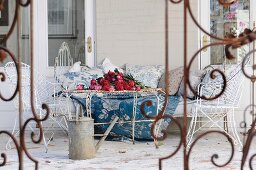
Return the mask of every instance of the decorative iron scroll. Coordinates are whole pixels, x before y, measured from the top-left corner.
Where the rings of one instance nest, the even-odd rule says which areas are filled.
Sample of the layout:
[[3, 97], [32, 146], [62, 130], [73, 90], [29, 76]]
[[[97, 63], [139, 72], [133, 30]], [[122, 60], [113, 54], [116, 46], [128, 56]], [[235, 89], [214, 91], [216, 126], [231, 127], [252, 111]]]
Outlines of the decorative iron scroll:
[[[224, 86], [220, 93], [213, 97], [209, 98], [205, 96], [199, 96], [193, 88], [189, 80], [190, 69], [193, 62], [201, 51], [212, 46], [221, 45], [225, 45], [225, 50], [227, 59], [231, 60], [235, 58], [230, 52], [230, 48], [234, 49], [250, 43], [254, 42], [256, 38], [256, 31], [246, 29], [239, 37], [231, 36], [224, 38], [212, 35], [200, 26], [193, 14], [190, 5], [190, 0], [165, 0], [165, 69], [166, 73], [165, 80], [166, 84], [165, 91], [166, 93], [164, 105], [162, 111], [155, 116], [154, 117], [148, 116], [144, 110], [145, 105], [152, 106], [152, 101], [147, 101], [141, 105], [141, 112], [146, 117], [154, 120], [151, 129], [152, 136], [156, 139], [161, 140], [165, 139], [167, 137], [167, 133], [163, 131], [163, 136], [159, 137], [154, 134], [155, 125], [162, 119], [171, 119], [178, 127], [180, 131], [180, 141], [178, 146], [174, 151], [167, 156], [159, 159], [159, 169], [162, 169], [162, 162], [166, 159], [173, 157], [182, 147], [184, 148], [183, 153], [184, 169], [189, 170], [189, 159], [193, 148], [201, 138], [209, 134], [216, 133], [227, 138], [231, 148], [231, 152], [227, 161], [222, 164], [217, 164], [218, 154], [211, 155], [211, 163], [217, 167], [224, 167], [232, 161], [234, 154], [234, 146], [233, 142], [229, 136], [223, 132], [214, 130], [206, 132], [196, 138], [192, 143], [190, 148], [187, 147], [187, 142], [186, 138], [187, 132], [187, 108], [186, 104], [187, 86], [198, 97], [208, 100], [212, 100], [221, 96], [225, 91], [227, 82], [224, 73], [220, 70], [216, 69], [211, 71], [211, 76], [214, 80], [214, 73], [219, 73], [222, 77]], [[34, 68], [33, 61], [34, 57], [33, 50], [33, 0], [16, 0], [15, 14], [9, 30], [0, 42], [0, 62], [5, 62], [6, 57], [10, 57], [15, 64], [17, 72], [17, 85], [11, 97], [7, 98], [0, 92], [0, 96], [1, 100], [8, 102], [14, 99], [15, 96], [22, 93], [21, 68], [21, 55], [16, 56], [7, 48], [2, 45], [7, 42], [15, 27], [20, 20], [20, 8], [24, 8], [30, 6], [30, 40], [31, 48], [30, 52], [31, 68], [30, 72], [31, 76], [30, 85], [31, 83], [31, 98], [30, 98], [33, 117], [23, 122], [22, 99], [21, 95], [19, 95], [19, 123], [20, 137], [18, 139], [12, 134], [7, 131], [0, 131], [0, 135], [8, 135], [12, 140], [16, 148], [19, 161], [19, 168], [20, 170], [24, 169], [24, 153], [29, 159], [35, 163], [35, 169], [38, 169], [38, 161], [31, 156], [25, 144], [25, 130], [28, 124], [32, 121], [36, 122], [40, 131], [40, 135], [38, 139], [34, 138], [34, 133], [31, 133], [31, 139], [33, 143], [39, 143], [42, 139], [42, 127], [41, 122], [47, 120], [49, 113], [49, 109], [47, 105], [43, 104], [42, 109], [46, 110], [46, 115], [43, 119], [38, 117], [34, 105], [35, 98], [34, 89]], [[184, 96], [184, 117], [181, 125], [175, 118], [170, 115], [163, 115], [166, 109], [169, 92], [169, 52], [168, 48], [169, 44], [168, 25], [168, 7], [170, 2], [174, 4], [184, 3], [184, 10], [183, 14], [184, 18], [184, 88], [185, 91]], [[192, 57], [192, 58], [189, 62], [187, 58], [187, 17], [190, 16], [199, 29], [207, 35], [217, 40], [219, 42], [210, 44], [198, 50]], [[241, 169], [243, 169], [248, 156], [248, 154], [251, 144], [256, 132], [255, 125], [256, 127], [256, 120], [253, 118], [253, 122], [248, 132], [246, 140], [244, 139], [243, 154], [241, 160]], [[249, 52], [243, 60], [242, 67], [243, 72], [246, 78], [250, 79], [253, 84], [253, 92], [254, 90], [254, 84], [256, 79], [256, 75], [249, 75], [245, 70], [245, 64], [247, 59], [256, 52], [255, 50]], [[251, 114], [254, 118], [255, 101], [245, 109], [244, 116], [244, 120], [248, 110], [252, 110]], [[228, 6], [236, 2], [238, 0], [219, 0], [219, 3], [224, 6]], [[5, 166], [7, 162], [7, 156], [5, 153], [1, 153], [0, 167]], [[256, 156], [254, 153], [249, 159], [249, 167], [253, 170], [252, 163], [253, 160]], [[0, 72], [1, 81], [3, 82], [7, 79], [4, 73]], [[0, 0], [0, 10], [4, 9], [3, 5], [5, 0]], [[245, 119], [241, 124], [241, 128], [246, 126]], [[254, 71], [256, 69], [256, 65], [252, 65]], [[17, 48], [21, 48], [19, 44]], [[245, 132], [247, 132], [246, 128], [245, 128]]]
[[[13, 20], [9, 30], [0, 42], [0, 62], [4, 62], [7, 57], [10, 57], [15, 64], [16, 69], [17, 73], [17, 85], [12, 95], [8, 98], [4, 97], [0, 90], [0, 99], [7, 102], [13, 100], [18, 94], [19, 102], [19, 127], [20, 135], [18, 139], [12, 134], [7, 131], [0, 131], [0, 135], [6, 135], [10, 137], [14, 144], [16, 148], [19, 160], [19, 168], [20, 170], [24, 169], [24, 153], [29, 159], [35, 163], [35, 169], [38, 169], [38, 161], [31, 156], [26, 146], [25, 141], [25, 131], [28, 124], [32, 121], [36, 122], [40, 134], [37, 140], [33, 137], [36, 135], [32, 132], [31, 135], [31, 139], [33, 143], [40, 143], [43, 137], [43, 131], [41, 122], [47, 120], [49, 113], [49, 109], [46, 104], [42, 104], [42, 109], [46, 110], [46, 114], [44, 118], [40, 118], [36, 112], [34, 104], [35, 99], [34, 88], [34, 66], [33, 61], [34, 57], [33, 48], [33, 0], [16, 0], [15, 12]], [[30, 6], [30, 45], [31, 43], [30, 50], [30, 58], [31, 64], [30, 75], [30, 98], [31, 108], [33, 116], [27, 120], [23, 121], [22, 99], [21, 95], [22, 91], [21, 70], [21, 57], [20, 53], [16, 56], [7, 48], [3, 46], [7, 41], [13, 32], [15, 27], [20, 24], [20, 9]], [[5, 153], [1, 153], [0, 168], [6, 165], [8, 157]], [[1, 81], [3, 82], [7, 79], [3, 72], [0, 72]], [[0, 0], [0, 10], [4, 9], [4, 0]], [[18, 51], [20, 51], [20, 43], [18, 39]], [[17, 27], [18, 32], [20, 32], [20, 26]]]
[[[227, 161], [222, 164], [217, 164], [216, 161], [220, 156], [217, 154], [212, 155], [211, 160], [212, 164], [217, 167], [224, 167], [228, 165], [232, 160], [235, 152], [233, 140], [227, 134], [222, 131], [214, 130], [210, 130], [198, 136], [192, 143], [190, 147], [187, 146], [187, 138], [186, 140], [188, 123], [187, 122], [188, 115], [187, 114], [187, 102], [186, 98], [187, 94], [187, 85], [192, 92], [193, 92], [195, 96], [206, 100], [213, 100], [219, 98], [224, 92], [226, 88], [227, 82], [226, 78], [224, 74], [221, 70], [217, 69], [212, 70], [210, 75], [213, 80], [215, 78], [214, 74], [217, 72], [221, 75], [223, 82], [223, 86], [221, 90], [217, 95], [212, 97], [200, 96], [197, 93], [193, 88], [189, 80], [190, 70], [192, 64], [201, 51], [212, 46], [223, 45], [225, 46], [226, 59], [231, 60], [237, 58], [231, 54], [230, 49], [235, 49], [247, 44], [254, 42], [256, 38], [256, 30], [245, 29], [238, 37], [231, 35], [224, 38], [215, 36], [203, 29], [198, 22], [192, 12], [190, 4], [190, 0], [165, 0], [165, 74], [165, 85], [166, 83], [165, 92], [166, 92], [165, 101], [164, 105], [161, 111], [155, 117], [148, 116], [144, 109], [145, 105], [152, 106], [152, 101], [146, 101], [142, 104], [140, 108], [142, 114], [147, 118], [155, 120], [151, 128], [151, 133], [154, 139], [163, 140], [167, 137], [167, 133], [164, 131], [162, 131], [163, 135], [159, 138], [155, 133], [155, 129], [158, 121], [162, 119], [171, 119], [178, 127], [180, 131], [180, 142], [177, 148], [171, 153], [167, 156], [159, 159], [159, 169], [162, 169], [162, 162], [166, 159], [173, 157], [182, 147], [183, 144], [183, 153], [184, 169], [187, 170], [189, 169], [189, 159], [193, 148], [201, 138], [205, 136], [213, 133], [221, 135], [225, 137], [228, 141], [231, 147], [230, 155]], [[184, 10], [183, 14], [184, 20], [184, 67], [184, 111], [183, 124], [179, 123], [176, 119], [170, 115], [164, 115], [166, 108], [168, 99], [169, 91], [169, 52], [168, 48], [169, 42], [168, 27], [168, 7], [170, 4], [170, 2], [174, 4], [184, 3]], [[188, 37], [187, 28], [188, 28], [187, 21], [188, 15], [192, 19], [195, 25], [204, 33], [217, 41], [217, 42], [209, 44], [205, 46], [200, 49], [193, 55], [191, 60], [188, 62], [187, 53], [187, 35]], [[245, 120], [241, 122], [240, 126], [245, 129], [245, 133], [243, 133], [247, 135], [247, 138], [244, 137], [243, 155], [241, 159], [241, 164], [240, 169], [244, 169], [244, 166], [247, 159], [251, 143], [256, 133], [256, 119], [253, 118], [253, 122], [248, 131], [246, 129], [246, 125]], [[254, 83], [256, 79], [256, 75], [249, 75], [245, 70], [245, 65], [250, 57], [256, 52], [256, 50], [251, 50], [244, 58], [242, 64], [242, 71], [246, 78], [250, 79], [253, 84], [253, 92], [254, 90]], [[227, 7], [236, 2], [238, 0], [218, 0], [219, 4]], [[254, 99], [252, 104], [247, 107], [244, 113], [244, 120], [248, 110], [253, 110], [249, 113], [251, 113], [254, 118], [254, 110], [256, 106], [254, 104]], [[249, 165], [250, 169], [253, 169], [252, 164], [253, 159], [256, 157], [256, 154], [253, 154], [249, 159]], [[256, 65], [253, 65], [251, 69], [256, 70]]]

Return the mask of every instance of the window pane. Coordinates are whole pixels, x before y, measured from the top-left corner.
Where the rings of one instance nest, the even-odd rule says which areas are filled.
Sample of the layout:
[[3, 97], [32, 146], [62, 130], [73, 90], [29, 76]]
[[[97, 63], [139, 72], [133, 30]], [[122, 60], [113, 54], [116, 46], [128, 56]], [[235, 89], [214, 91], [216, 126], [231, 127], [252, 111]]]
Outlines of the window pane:
[[54, 66], [55, 57], [57, 57], [60, 46], [64, 42], [68, 43], [69, 49], [74, 62], [81, 61], [85, 65], [85, 59], [84, 46], [85, 44], [84, 39], [85, 35], [84, 6], [84, 0], [48, 0], [48, 31], [49, 39], [48, 37], [49, 49], [48, 47], [49, 52], [48, 65], [50, 66]]
[[[14, 55], [17, 60], [18, 60], [18, 40], [20, 40], [20, 48], [21, 46], [20, 52], [21, 56], [21, 60], [23, 63], [30, 64], [30, 46], [29, 35], [30, 27], [29, 23], [30, 11], [29, 13], [30, 7], [25, 7], [27, 8], [20, 8], [21, 12], [21, 18], [20, 16], [21, 21], [19, 26], [20, 30], [19, 34], [18, 31], [18, 25], [17, 23], [14, 29], [14, 30], [7, 41], [3, 44], [0, 44], [8, 48]], [[3, 38], [7, 33], [11, 26], [13, 20], [14, 18], [16, 1], [5, 1], [4, 5], [4, 9], [0, 14], [0, 22], [1, 20], [0, 28], [1, 26], [0, 33], [0, 39], [4, 39]], [[9, 57], [11, 56], [8, 56], [1, 65], [0, 67], [4, 66], [7, 62], [14, 61]]]

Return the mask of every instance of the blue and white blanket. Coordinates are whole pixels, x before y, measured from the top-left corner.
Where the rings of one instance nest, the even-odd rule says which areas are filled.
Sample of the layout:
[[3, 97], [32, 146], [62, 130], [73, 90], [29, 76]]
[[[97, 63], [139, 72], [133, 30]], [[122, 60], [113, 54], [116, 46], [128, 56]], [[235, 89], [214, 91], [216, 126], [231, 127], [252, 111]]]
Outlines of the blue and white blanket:
[[[134, 98], [132, 94], [121, 95], [120, 93], [115, 95], [105, 95], [101, 96], [93, 95], [91, 101], [91, 105], [92, 115], [94, 119], [95, 123], [102, 123], [111, 122], [117, 115], [119, 118], [118, 123], [116, 123], [111, 132], [111, 136], [120, 136], [125, 137], [132, 138], [132, 123], [134, 103]], [[148, 100], [151, 100], [153, 104], [152, 106], [145, 106], [145, 110], [148, 115], [155, 116], [159, 112], [157, 108], [158, 104], [158, 98], [154, 95], [148, 94], [150, 95], [138, 95], [136, 110], [135, 115], [135, 127], [134, 138], [137, 140], [153, 140], [150, 132], [153, 121], [146, 118], [141, 114], [140, 107], [142, 103]], [[169, 96], [168, 105], [165, 114], [170, 114], [170, 115], [174, 114], [176, 108], [179, 102], [179, 96]], [[72, 98], [76, 102], [82, 105], [84, 109], [86, 116], [86, 100], [80, 95], [73, 95]], [[105, 132], [109, 125], [110, 124], [103, 124], [101, 125], [97, 125], [97, 130], [101, 131], [101, 134]], [[166, 129], [170, 122], [170, 120], [163, 120], [161, 124], [161, 129]]]

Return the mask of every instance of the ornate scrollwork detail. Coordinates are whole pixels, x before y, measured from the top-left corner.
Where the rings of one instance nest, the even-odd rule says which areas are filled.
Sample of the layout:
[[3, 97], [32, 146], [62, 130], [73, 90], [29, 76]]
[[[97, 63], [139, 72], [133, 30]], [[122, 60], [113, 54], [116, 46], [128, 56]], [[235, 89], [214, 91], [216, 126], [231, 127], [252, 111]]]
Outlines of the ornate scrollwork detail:
[[[24, 151], [28, 158], [35, 163], [35, 169], [38, 169], [38, 161], [33, 158], [28, 151], [28, 150], [25, 143], [25, 130], [28, 124], [33, 121], [38, 125], [39, 129], [39, 136], [36, 140], [34, 137], [35, 135], [33, 131], [31, 134], [31, 138], [32, 142], [36, 144], [40, 142], [42, 140], [43, 136], [43, 131], [42, 124], [41, 122], [46, 120], [49, 116], [50, 112], [49, 108], [46, 104], [42, 104], [42, 110], [45, 110], [46, 113], [44, 117], [38, 117], [34, 105], [35, 98], [34, 100], [34, 85], [33, 66], [32, 64], [30, 71], [30, 80], [31, 90], [30, 94], [31, 108], [33, 114], [33, 118], [31, 118], [25, 121], [25, 123], [21, 126], [20, 133], [20, 147], [16, 140], [14, 136], [8, 132], [5, 131], [1, 131], [0, 134], [3, 133], [7, 134], [13, 141], [17, 150], [19, 158], [19, 164], [21, 170], [23, 167], [23, 162], [21, 162], [21, 159], [23, 151]], [[20, 6], [25, 7], [31, 5], [31, 0], [16, 0], [15, 12], [13, 20], [11, 26], [9, 30], [5, 36], [0, 42], [0, 44], [2, 44], [7, 41], [8, 37], [9, 38], [12, 33], [17, 22], [17, 20], [19, 13]], [[3, 97], [0, 92], [0, 98], [4, 100], [5, 101], [9, 101], [13, 99], [17, 94], [20, 91], [19, 87], [21, 83], [20, 80], [21, 76], [18, 68], [20, 66], [19, 65], [14, 56], [7, 48], [0, 46], [0, 50], [1, 50], [9, 55], [15, 64], [15, 66], [17, 73], [17, 84], [16, 89], [14, 93], [11, 97], [7, 99]], [[6, 165], [6, 162], [7, 158], [5, 154], [1, 154], [2, 159], [3, 157], [3, 162], [0, 163], [0, 167]], [[5, 81], [6, 77], [5, 77], [4, 73], [0, 72], [1, 80], [1, 81]], [[31, 62], [33, 59], [33, 53], [31, 56]], [[32, 36], [31, 39], [33, 38]], [[2, 60], [2, 55], [1, 58]]]
[[174, 4], [177, 4], [182, 2], [184, 0], [168, 0]]
[[[21, 153], [19, 147], [17, 140], [16, 140], [12, 134], [7, 131], [0, 131], [0, 135], [3, 134], [4, 134], [10, 137], [14, 143], [15, 147], [16, 148], [19, 160], [20, 163], [20, 161]], [[1, 156], [3, 160], [4, 161], [0, 162], [0, 167], [5, 166], [7, 162], [7, 155], [5, 153], [1, 153]]]
[[40, 143], [43, 138], [43, 131], [42, 122], [48, 119], [50, 113], [50, 109], [49, 108], [46, 104], [42, 104], [42, 109], [47, 111], [46, 112], [45, 116], [43, 118], [39, 118], [36, 116], [33, 118], [29, 118], [31, 119], [26, 120], [22, 128], [21, 133], [24, 140], [22, 140], [21, 145], [24, 149], [24, 151], [28, 158], [35, 163], [35, 169], [38, 169], [38, 161], [32, 157], [33, 156], [29, 153], [25, 143], [24, 134], [25, 136], [25, 130], [28, 124], [32, 121], [36, 122], [37, 125], [39, 129], [39, 134], [40, 134], [38, 139], [35, 139], [34, 136], [35, 136], [34, 132], [31, 132], [31, 138], [32, 142], [36, 144]]
[[219, 0], [219, 3], [224, 6], [229, 6], [233, 4], [239, 0]]
[[18, 0], [16, 0], [15, 12], [13, 20], [11, 25], [8, 31], [5, 35], [0, 41], [0, 44], [2, 44], [8, 40], [10, 36], [13, 32], [15, 28], [17, 21], [18, 15], [20, 8], [20, 4], [19, 6]]
[[145, 118], [150, 119], [157, 119], [161, 117], [162, 117], [162, 116], [164, 113], [167, 106], [168, 100], [168, 96], [165, 96], [165, 99], [163, 107], [161, 111], [155, 116], [151, 116], [146, 113], [144, 109], [146, 105], [147, 106], [149, 107], [153, 105], [153, 102], [150, 100], [145, 101], [140, 105], [140, 109], [141, 113]]
[[[250, 56], [254, 53], [256, 53], [256, 50], [253, 50], [249, 52], [244, 58], [242, 62], [242, 71], [245, 76], [246, 77], [252, 81], [253, 82], [255, 82], [256, 80], [256, 75], [250, 75], [246, 72], [245, 67], [245, 66], [248, 61]], [[254, 64], [252, 67], [253, 71], [254, 70], [256, 69], [256, 65]]]
[[31, 2], [31, 0], [27, 0], [24, 2], [23, 3], [24, 0], [17, 0], [17, 2], [20, 6], [27, 7]]
[[253, 163], [252, 165], [254, 158], [255, 160], [256, 154], [253, 154], [250, 159], [249, 162], [249, 166], [251, 170], [253, 170]]
[[[246, 126], [247, 128], [246, 121], [246, 116], [248, 112], [249, 109], [250, 111], [250, 115], [252, 115], [256, 113], [252, 112], [256, 110], [256, 105], [252, 104], [246, 107], [244, 111], [244, 119], [241, 123], [240, 126], [245, 129], [244, 132], [244, 136], [247, 133], [247, 138], [245, 142], [244, 141], [243, 151], [242, 149], [243, 153], [241, 163], [241, 168], [242, 170], [244, 166], [247, 158], [248, 156], [249, 151], [252, 141], [256, 134], [255, 125], [256, 127], [256, 119], [254, 119], [249, 130], [247, 131]], [[250, 157], [249, 162], [250, 169], [253, 169], [252, 165], [253, 159], [254, 157], [255, 159], [256, 154], [254, 154]]]
[[229, 135], [228, 135], [224, 132], [215, 130], [215, 132], [213, 129], [212, 131], [208, 131], [200, 135], [195, 139], [191, 145], [191, 148], [190, 146], [188, 153], [186, 162], [187, 160], [188, 162], [193, 148], [198, 141], [203, 137], [209, 134], [215, 133], [220, 134], [227, 138], [229, 143], [230, 143], [231, 147], [232, 151], [231, 149], [231, 154], [229, 158], [226, 162], [222, 164], [218, 164], [216, 163], [216, 159], [220, 158], [218, 154], [213, 154], [211, 158], [211, 160], [212, 164], [216, 166], [217, 167], [224, 167], [229, 164], [232, 160], [234, 156], [234, 145], [232, 141], [232, 140]]
[[[6, 48], [1, 46], [0, 45], [0, 50], [5, 53], [9, 55], [13, 61], [14, 62], [17, 73], [18, 73], [18, 69], [18, 65], [15, 58], [14, 54]], [[15, 89], [12, 95], [10, 96], [12, 97], [6, 98], [1, 94], [1, 91], [0, 94], [0, 99], [4, 100], [5, 101], [9, 101], [13, 100], [16, 95], [17, 95], [18, 89], [19, 80], [18, 78], [19, 74], [18, 74], [17, 79], [17, 84]], [[4, 73], [2, 72], [0, 72], [1, 81], [4, 82], [6, 79], [6, 77]]]

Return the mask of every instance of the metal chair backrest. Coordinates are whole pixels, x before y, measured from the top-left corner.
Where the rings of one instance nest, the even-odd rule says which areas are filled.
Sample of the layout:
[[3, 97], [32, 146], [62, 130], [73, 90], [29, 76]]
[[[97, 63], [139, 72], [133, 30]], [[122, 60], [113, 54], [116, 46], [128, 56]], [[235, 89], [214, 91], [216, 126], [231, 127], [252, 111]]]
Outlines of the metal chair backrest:
[[[30, 107], [30, 66], [24, 63], [21, 63], [21, 85], [22, 91], [23, 107], [28, 108], [26, 107]], [[14, 62], [9, 62], [5, 64], [4, 69], [5, 72], [7, 76], [10, 81], [11, 85], [11, 91], [12, 91], [16, 88], [17, 84], [18, 77], [17, 76], [17, 71]], [[18, 106], [17, 99], [16, 97], [16, 99], [14, 102], [16, 107]]]
[[55, 59], [54, 74], [55, 79], [58, 81], [58, 80], [62, 74], [66, 73], [72, 66], [73, 64], [73, 60], [71, 56], [69, 47], [67, 43], [65, 42], [63, 42], [59, 50], [58, 55]]
[[[36, 72], [35, 74], [36, 78], [36, 81], [34, 81], [35, 102], [35, 106], [39, 108], [44, 103], [51, 103], [55, 100], [52, 96], [53, 92], [53, 88], [51, 83], [46, 80], [46, 77], [44, 77]], [[31, 105], [30, 104], [30, 93], [31, 89], [30, 80], [30, 66], [24, 63], [21, 63], [21, 78], [22, 98], [23, 106], [25, 109], [29, 109]], [[11, 83], [13, 90], [17, 85], [17, 78], [18, 80], [16, 68], [14, 62], [8, 62], [4, 67], [4, 71], [5, 71], [7, 76]], [[14, 102], [16, 102], [15, 104], [17, 105], [17, 101]]]
[[[226, 87], [224, 92], [221, 96], [216, 99], [212, 100], [208, 100], [198, 99], [198, 103], [205, 105], [211, 106], [215, 105], [216, 106], [220, 106], [226, 107], [224, 106], [233, 107], [238, 107], [239, 105], [242, 92], [242, 86], [244, 77], [242, 73], [241, 65], [237, 65], [226, 77], [227, 83], [226, 82]], [[209, 94], [209, 91], [211, 91], [211, 97], [215, 96], [220, 93], [223, 88], [223, 81], [220, 77], [220, 80], [211, 84], [212, 83], [207, 84], [203, 84], [200, 88], [200, 95], [207, 93]], [[210, 95], [206, 96], [209, 97], [209, 96]]]

